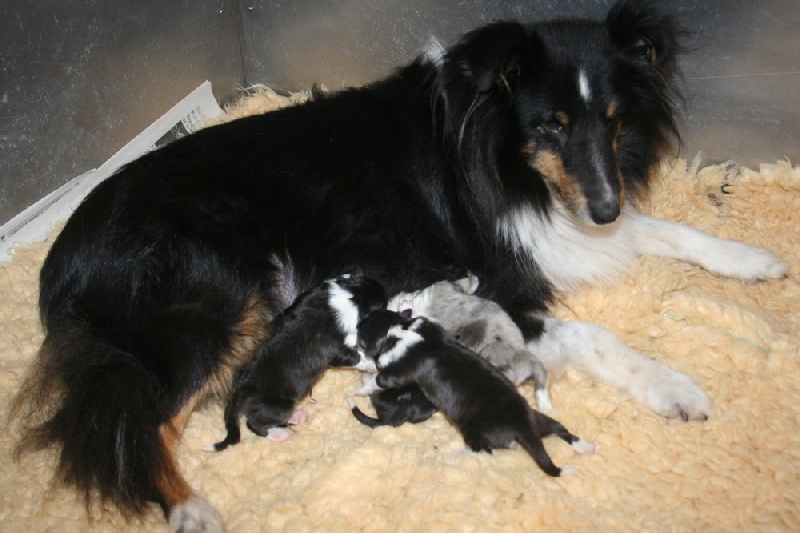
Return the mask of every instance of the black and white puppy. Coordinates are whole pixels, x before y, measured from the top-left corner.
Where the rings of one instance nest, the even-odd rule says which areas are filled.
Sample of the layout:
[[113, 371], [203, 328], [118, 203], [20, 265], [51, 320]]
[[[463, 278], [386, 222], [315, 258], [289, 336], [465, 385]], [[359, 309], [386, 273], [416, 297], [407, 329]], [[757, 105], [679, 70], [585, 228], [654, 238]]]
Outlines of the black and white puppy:
[[480, 281], [472, 275], [457, 281], [439, 281], [419, 291], [402, 293], [390, 298], [389, 309], [400, 312], [409, 308], [414, 316], [425, 316], [436, 321], [462, 344], [496, 366], [513, 382], [518, 385], [527, 381], [532, 382], [535, 388], [537, 407], [541, 410], [552, 410], [548, 389], [548, 372], [543, 363], [526, 345], [525, 340], [518, 326], [498, 303], [474, 294]]
[[239, 418], [244, 414], [248, 429], [260, 436], [266, 436], [272, 440], [284, 440], [288, 435], [282, 428], [302, 420], [305, 415], [294, 411], [296, 404], [306, 395], [328, 366], [356, 366], [366, 363], [355, 349], [357, 335], [356, 328], [359, 321], [373, 310], [386, 308], [387, 296], [382, 286], [372, 279], [360, 276], [343, 276], [335, 279], [330, 279], [302, 294], [271, 322], [272, 337], [258, 349], [254, 357], [237, 376], [233, 395], [226, 407], [224, 416], [227, 435], [222, 441], [206, 447], [206, 451], [220, 451], [240, 441]]
[[487, 451], [508, 448], [516, 441], [524, 448], [544, 472], [552, 476], [562, 475], [562, 469], [553, 464], [541, 441], [544, 436], [556, 435], [572, 446], [578, 453], [591, 453], [595, 446], [572, 434], [559, 422], [533, 409], [518, 392], [515, 386], [500, 370], [460, 344], [437, 323], [424, 317], [411, 318], [389, 310], [381, 310], [371, 314], [358, 325], [358, 346], [367, 356], [375, 359], [378, 370], [376, 385], [384, 389], [400, 389], [415, 384], [435, 407], [443, 412], [460, 431], [468, 447], [475, 451]]

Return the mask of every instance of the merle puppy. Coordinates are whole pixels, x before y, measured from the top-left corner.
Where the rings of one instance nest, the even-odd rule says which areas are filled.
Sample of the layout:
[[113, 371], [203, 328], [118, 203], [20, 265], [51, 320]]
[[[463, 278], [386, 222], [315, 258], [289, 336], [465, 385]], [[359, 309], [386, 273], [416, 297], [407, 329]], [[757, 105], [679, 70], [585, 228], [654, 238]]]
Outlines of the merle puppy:
[[457, 342], [437, 323], [423, 317], [412, 318], [389, 310], [381, 310], [371, 314], [358, 325], [358, 345], [367, 356], [375, 359], [378, 370], [376, 385], [384, 389], [396, 389], [416, 385], [435, 407], [443, 412], [458, 428], [468, 446], [474, 451], [488, 451], [507, 448], [516, 441], [524, 448], [545, 473], [554, 477], [562, 475], [562, 469], [553, 464], [541, 441], [544, 436], [556, 435], [572, 446], [579, 453], [593, 452], [594, 446], [572, 434], [559, 422], [533, 409], [501, 371]]
[[356, 328], [358, 321], [374, 310], [386, 308], [387, 296], [382, 286], [374, 280], [361, 276], [343, 276], [335, 279], [330, 279], [298, 296], [294, 303], [274, 319], [271, 325], [272, 337], [258, 349], [254, 357], [236, 377], [235, 392], [226, 407], [224, 416], [227, 435], [223, 440], [206, 448], [207, 451], [219, 451], [240, 441], [239, 417], [244, 414], [249, 429], [258, 435], [282, 441], [288, 436], [282, 428], [300, 421], [303, 417], [294, 411], [295, 406], [308, 392], [328, 366], [357, 366], [364, 362], [356, 349]]

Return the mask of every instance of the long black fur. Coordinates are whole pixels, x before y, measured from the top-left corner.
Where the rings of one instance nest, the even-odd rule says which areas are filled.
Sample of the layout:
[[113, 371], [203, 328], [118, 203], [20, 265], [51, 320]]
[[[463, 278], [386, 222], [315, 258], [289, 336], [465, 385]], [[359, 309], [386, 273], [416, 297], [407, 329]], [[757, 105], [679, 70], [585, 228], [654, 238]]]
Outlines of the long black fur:
[[[415, 395], [421, 393], [457, 427], [469, 447], [476, 452], [508, 448], [515, 442], [521, 445], [546, 474], [557, 477], [561, 474], [561, 469], [553, 464], [542, 443], [542, 437], [556, 435], [571, 445], [581, 441], [559, 422], [533, 409], [519, 393], [514, 385], [499, 369], [459, 343], [437, 323], [424, 317], [408, 318], [394, 311], [382, 310], [374, 312], [358, 325], [359, 343], [367, 356], [375, 359], [378, 367], [377, 385], [387, 391], [402, 391], [406, 394]], [[381, 419], [363, 420], [354, 409], [355, 418], [372, 427], [387, 421]], [[404, 338], [413, 338], [410, 345], [403, 345]], [[402, 416], [408, 416], [409, 408], [400, 411]]]
[[[52, 246], [41, 272], [39, 304], [46, 337], [33, 370], [16, 401], [14, 411], [29, 427], [23, 430], [20, 451], [58, 445], [60, 477], [89, 497], [93, 494], [136, 513], [155, 500], [168, 511], [187, 497], [187, 487], [166, 494], [164, 486], [186, 485], [169, 450], [191, 407], [205, 395], [228, 392], [233, 376], [269, 335], [267, 324], [303, 291], [354, 267], [383, 284], [389, 294], [419, 289], [441, 279], [455, 279], [471, 272], [480, 278], [479, 295], [495, 300], [510, 314], [528, 340], [540, 335], [543, 323], [530, 312], [544, 311], [554, 295], [553, 287], [530, 258], [516, 252], [497, 232], [498, 218], [523, 204], [546, 215], [553, 204], [550, 169], [530, 162], [543, 151], [554, 155], [587, 202], [592, 217], [600, 224], [612, 219], [620, 203], [598, 197], [591, 157], [579, 148], [583, 138], [601, 139], [611, 189], [644, 190], [659, 149], [675, 131], [668, 85], [678, 35], [671, 20], [651, 3], [621, 0], [603, 22], [572, 20], [525, 25], [514, 22], [496, 22], [468, 33], [440, 58], [420, 57], [383, 80], [366, 87], [338, 92], [309, 103], [204, 129], [133, 161], [100, 185], [80, 205]], [[600, 108], [583, 122], [574, 82], [576, 64], [590, 64], [601, 82], [596, 104], [618, 103], [613, 117]], [[569, 124], [557, 123], [560, 109], [579, 117]]]
[[368, 278], [347, 276], [327, 281], [301, 294], [292, 304], [272, 321], [270, 339], [259, 347], [253, 358], [236, 377], [233, 395], [226, 407], [224, 415], [227, 436], [213, 446], [215, 451], [220, 451], [240, 441], [240, 416], [245, 415], [247, 427], [257, 435], [265, 436], [270, 428], [286, 427], [298, 401], [306, 395], [328, 366], [355, 366], [362, 359], [354, 347], [346, 345], [347, 333], [356, 333], [344, 329], [337, 308], [331, 305], [332, 291], [337, 290], [347, 294], [357, 314], [352, 326], [372, 311], [387, 307], [387, 297], [382, 287], [376, 282]]

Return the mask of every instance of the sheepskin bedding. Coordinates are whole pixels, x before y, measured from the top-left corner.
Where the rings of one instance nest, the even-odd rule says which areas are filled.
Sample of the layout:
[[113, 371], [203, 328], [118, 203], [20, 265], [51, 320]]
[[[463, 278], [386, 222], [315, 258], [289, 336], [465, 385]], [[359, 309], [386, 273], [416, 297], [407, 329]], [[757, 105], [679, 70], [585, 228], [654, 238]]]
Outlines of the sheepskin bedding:
[[[711, 396], [715, 412], [705, 424], [665, 420], [618, 391], [571, 370], [551, 379], [552, 414], [578, 435], [597, 444], [595, 455], [578, 456], [559, 439], [545, 439], [555, 463], [577, 467], [575, 475], [548, 479], [520, 448], [487, 454], [464, 454], [461, 437], [439, 413], [423, 424], [371, 430], [354, 421], [347, 407], [346, 396], [360, 381], [355, 370], [329, 370], [303, 403], [311, 418], [281, 444], [245, 432], [243, 443], [215, 455], [201, 451], [201, 447], [224, 436], [221, 405], [210, 404], [193, 415], [179, 450], [179, 460], [190, 483], [218, 508], [231, 532], [272, 531], [800, 531], [800, 427], [800, 169], [785, 162], [763, 165], [756, 171], [730, 164], [700, 168], [699, 159], [664, 161], [645, 213], [695, 226], [710, 233], [770, 248], [791, 264], [788, 279], [757, 283], [718, 278], [694, 266], [658, 258], [644, 258], [613, 286], [586, 289], [563, 298], [552, 310], [560, 318], [592, 321], [610, 329], [639, 351], [693, 377]], [[47, 451], [12, 460], [13, 426], [5, 426], [0, 443], [0, 531], [167, 531], [159, 508], [128, 522], [113, 509], [94, 507], [88, 515], [79, 496], [52, 480], [56, 452]], [[49, 244], [19, 247], [11, 264], [0, 264], [0, 414], [6, 420], [9, 402], [43, 338], [37, 314], [37, 275]], [[262, 112], [294, 101], [260, 90], [229, 111], [229, 116]], [[533, 402], [532, 387], [520, 389]]]

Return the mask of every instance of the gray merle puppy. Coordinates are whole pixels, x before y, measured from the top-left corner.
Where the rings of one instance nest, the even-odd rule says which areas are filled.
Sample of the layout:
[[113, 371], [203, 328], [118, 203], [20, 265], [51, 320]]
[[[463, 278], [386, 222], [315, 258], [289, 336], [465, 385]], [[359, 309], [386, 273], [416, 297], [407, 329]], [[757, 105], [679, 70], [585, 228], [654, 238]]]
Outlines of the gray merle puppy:
[[222, 441], [206, 447], [206, 451], [219, 451], [240, 441], [239, 417], [244, 414], [249, 429], [260, 436], [266, 436], [272, 440], [284, 440], [289, 435], [281, 428], [303, 421], [306, 413], [294, 411], [295, 405], [306, 395], [328, 366], [353, 366], [357, 368], [372, 368], [371, 361], [365, 361], [355, 348], [358, 322], [372, 311], [386, 308], [387, 297], [383, 287], [377, 282], [366, 277], [345, 275], [334, 279], [330, 279], [298, 296], [293, 304], [275, 318], [271, 323], [272, 337], [260, 347], [253, 358], [236, 377], [233, 396], [226, 407], [224, 416], [227, 435]]
[[[560, 476], [563, 470], [554, 464], [542, 444], [542, 437], [556, 435], [572, 446], [578, 453], [592, 453], [594, 446], [572, 434], [559, 422], [533, 409], [517, 390], [514, 384], [497, 368], [459, 343], [437, 323], [424, 317], [413, 318], [388, 310], [380, 310], [372, 313], [358, 324], [358, 346], [367, 356], [375, 359], [377, 368], [376, 385], [383, 389], [391, 390], [416, 386], [435, 408], [442, 411], [461, 433], [467, 446], [474, 451], [487, 451], [508, 448], [516, 441], [523, 447], [544, 472], [552, 476]], [[354, 414], [359, 418], [358, 407], [353, 407]]]

